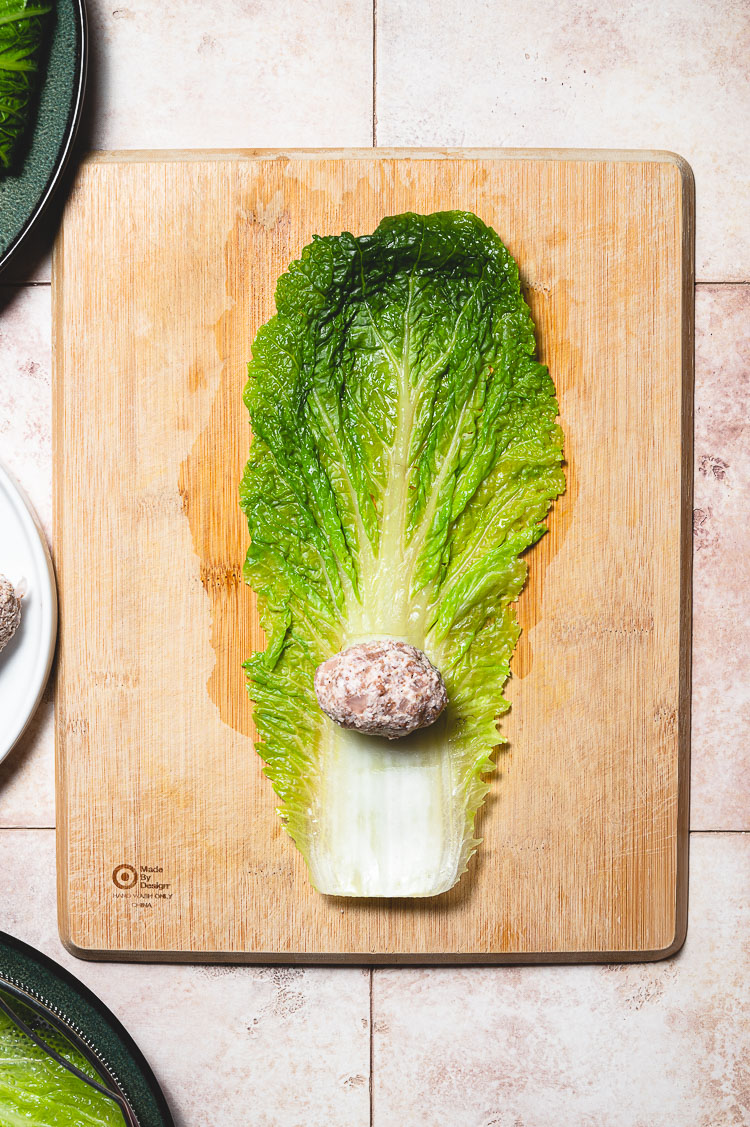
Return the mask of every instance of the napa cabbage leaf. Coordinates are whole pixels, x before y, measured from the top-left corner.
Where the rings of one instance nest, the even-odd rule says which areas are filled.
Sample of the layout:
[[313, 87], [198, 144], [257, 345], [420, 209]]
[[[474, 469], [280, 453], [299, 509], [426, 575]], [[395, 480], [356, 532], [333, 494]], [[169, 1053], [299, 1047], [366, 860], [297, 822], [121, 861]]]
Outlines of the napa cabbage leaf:
[[[546, 367], [535, 359], [534, 325], [520, 290], [518, 267], [497, 234], [470, 212], [386, 217], [371, 236], [316, 237], [277, 283], [276, 314], [255, 336], [245, 395], [254, 437], [239, 493], [251, 536], [244, 574], [256, 593], [268, 647], [245, 662], [265, 770], [281, 800], [280, 813], [320, 893], [363, 896], [431, 896], [447, 890], [459, 879], [476, 847], [474, 817], [488, 789], [493, 750], [500, 742], [497, 718], [509, 707], [502, 695], [519, 629], [513, 605], [527, 578], [526, 550], [544, 533], [549, 504], [564, 490], [563, 441], [553, 383]], [[323, 660], [356, 641], [393, 636], [421, 648], [445, 678], [450, 704], [435, 725], [393, 743], [338, 727], [318, 707], [313, 686], [314, 669]]]

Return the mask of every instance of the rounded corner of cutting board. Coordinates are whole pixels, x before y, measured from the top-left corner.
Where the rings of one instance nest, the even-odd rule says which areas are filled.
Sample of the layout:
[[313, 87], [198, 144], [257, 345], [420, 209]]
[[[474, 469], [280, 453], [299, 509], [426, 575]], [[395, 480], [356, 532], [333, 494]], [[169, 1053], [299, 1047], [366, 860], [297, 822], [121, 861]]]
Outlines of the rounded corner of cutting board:
[[76, 941], [71, 932], [72, 921], [70, 916], [64, 908], [60, 908], [58, 912], [58, 935], [63, 947], [71, 956], [84, 961], [90, 961], [96, 958], [95, 950]]

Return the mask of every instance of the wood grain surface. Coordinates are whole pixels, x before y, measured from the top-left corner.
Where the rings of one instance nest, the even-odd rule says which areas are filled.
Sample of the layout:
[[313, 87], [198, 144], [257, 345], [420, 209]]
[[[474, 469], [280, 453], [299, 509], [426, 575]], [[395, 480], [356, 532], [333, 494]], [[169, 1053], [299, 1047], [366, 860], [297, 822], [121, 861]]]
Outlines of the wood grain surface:
[[[55, 520], [54, 553], [60, 586], [61, 630], [56, 719], [60, 928], [66, 945], [79, 956], [266, 961], [464, 962], [655, 958], [679, 948], [686, 926], [692, 383], [692, 176], [682, 161], [668, 153], [513, 151], [447, 152], [369, 151], [101, 154], [83, 163], [67, 207], [53, 265]], [[370, 232], [385, 214], [470, 208], [498, 231], [517, 260], [537, 328], [539, 354], [556, 380], [566, 441], [568, 490], [549, 515], [549, 533], [529, 555], [530, 579], [519, 603], [523, 635], [514, 659], [504, 748], [477, 828], [485, 841], [458, 886], [427, 902], [326, 899], [310, 888], [303, 861], [277, 820], [274, 794], [253, 747], [253, 725], [241, 664], [260, 638], [252, 593], [240, 579], [248, 538], [236, 498], [251, 433], [241, 397], [253, 334], [273, 312], [275, 280], [315, 233]]]

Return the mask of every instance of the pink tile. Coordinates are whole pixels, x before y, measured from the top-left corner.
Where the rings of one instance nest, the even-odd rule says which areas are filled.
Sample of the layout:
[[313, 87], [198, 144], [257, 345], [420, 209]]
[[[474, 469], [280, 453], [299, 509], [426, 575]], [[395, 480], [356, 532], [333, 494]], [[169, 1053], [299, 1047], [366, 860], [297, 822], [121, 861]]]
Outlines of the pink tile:
[[[55, 822], [54, 769], [54, 725], [52, 695], [52, 685], [48, 684], [43, 698], [28, 728], [12, 751], [0, 764], [0, 827], [53, 827]], [[0, 911], [0, 926], [2, 926], [2, 915]]]
[[746, 985], [750, 970], [750, 835], [694, 835], [691, 841], [690, 927], [683, 953], [666, 963], [611, 966], [375, 970], [373, 990], [374, 1076], [374, 1127], [611, 1127], [739, 1127], [750, 1120], [750, 1090], [747, 1067], [750, 1056], [750, 1010]]
[[747, 628], [748, 596], [750, 589], [750, 355], [750, 286], [698, 286], [696, 302], [695, 469], [694, 516], [693, 699], [691, 826], [695, 829], [750, 829], [750, 635]]
[[155, 4], [150, 0], [89, 0], [89, 13], [93, 54], [87, 136], [92, 148], [203, 148], [370, 145], [372, 128], [372, 0], [313, 0], [281, 10], [272, 0], [185, 0], [179, 5]]
[[239, 967], [79, 962], [62, 949], [56, 930], [54, 832], [0, 829], [0, 917], [3, 929], [51, 955], [92, 988], [121, 1019], [144, 1052], [164, 1089], [181, 1127], [354, 1127], [369, 1125], [369, 974], [357, 968]]
[[13, 286], [0, 284], [0, 459], [28, 495], [47, 534], [51, 539], [52, 510], [51, 493], [51, 402], [50, 287], [45, 285]]
[[747, 60], [750, 53], [750, 6], [743, 0], [672, 0], [666, 4], [635, 0], [620, 4], [574, 0], [526, 0], [525, 4], [487, 0], [450, 4], [421, 0], [377, 0], [377, 138], [379, 145], [650, 149], [676, 150], [693, 165], [697, 186], [697, 278], [709, 281], [750, 280], [750, 225], [747, 221], [747, 184], [750, 177], [750, 147], [747, 142], [750, 95]]

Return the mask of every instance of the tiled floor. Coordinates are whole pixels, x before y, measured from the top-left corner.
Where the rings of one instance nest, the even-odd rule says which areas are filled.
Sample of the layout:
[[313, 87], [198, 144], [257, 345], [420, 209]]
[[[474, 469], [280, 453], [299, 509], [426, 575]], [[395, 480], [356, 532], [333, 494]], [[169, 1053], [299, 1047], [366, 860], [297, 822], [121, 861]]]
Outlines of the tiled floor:
[[[54, 834], [48, 830], [17, 829], [0, 832], [0, 871], [4, 874], [1, 927], [54, 957], [87, 983], [127, 1025], [157, 1073], [181, 1127], [355, 1127], [369, 1122], [369, 971], [356, 968], [254, 968], [83, 963], [62, 950], [56, 929]], [[4, 884], [12, 873], [13, 888]]]
[[741, 834], [694, 834], [691, 843], [691, 901], [688, 939], [679, 958], [664, 963], [618, 966], [443, 969], [382, 969], [375, 974], [373, 996], [374, 1123], [415, 1127], [658, 1127], [706, 1127], [747, 1123], [748, 1043], [739, 1032], [750, 1017], [746, 985], [750, 972], [748, 882], [750, 878], [750, 836]]
[[[120, 6], [89, 0], [93, 37], [92, 86], [83, 140], [94, 147], [179, 147], [344, 146], [378, 144], [668, 148], [684, 155], [696, 171], [698, 279], [697, 299], [693, 760], [689, 939], [681, 955], [667, 963], [621, 967], [428, 969], [210, 968], [77, 963], [61, 949], [55, 924], [51, 698], [45, 701], [26, 738], [0, 769], [0, 926], [51, 953], [92, 986], [127, 1024], [163, 1081], [181, 1127], [540, 1127], [727, 1127], [750, 1123], [750, 1015], [747, 1011], [750, 796], [746, 747], [750, 733], [750, 640], [744, 626], [750, 572], [747, 515], [750, 498], [750, 229], [747, 224], [750, 10], [745, 0], [599, 3], [415, 0], [320, 0], [281, 7], [264, 0], [183, 1], [178, 10], [140, 0]], [[0, 278], [0, 457], [24, 484], [49, 534], [51, 523], [49, 257], [42, 237]]]
[[697, 276], [699, 281], [747, 281], [750, 270], [750, 227], [746, 220], [750, 157], [747, 139], [750, 93], [747, 61], [750, 50], [750, 18], [745, 0], [627, 0], [623, 3], [531, 0], [521, 4], [505, 0], [468, 0], [464, 4], [419, 0], [377, 0], [377, 142], [382, 145], [499, 145], [507, 147], [640, 148], [678, 151], [693, 166], [697, 184]]

